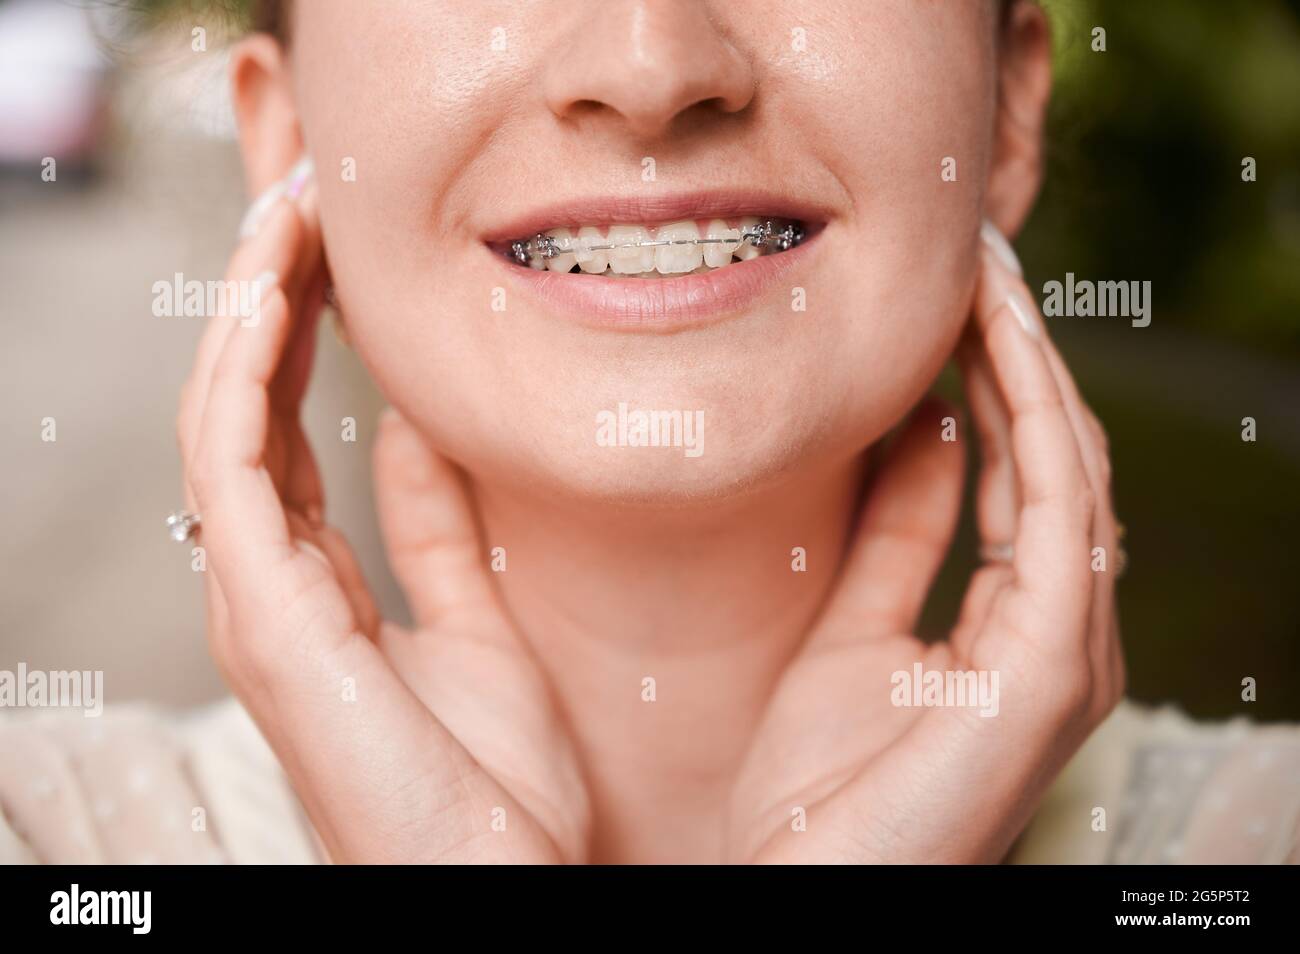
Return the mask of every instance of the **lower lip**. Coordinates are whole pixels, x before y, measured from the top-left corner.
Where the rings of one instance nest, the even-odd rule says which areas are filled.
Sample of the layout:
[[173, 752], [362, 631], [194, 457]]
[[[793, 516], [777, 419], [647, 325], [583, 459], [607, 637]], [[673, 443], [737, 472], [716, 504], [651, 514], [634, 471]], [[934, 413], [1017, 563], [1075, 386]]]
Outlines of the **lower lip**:
[[518, 283], [559, 317], [602, 330], [669, 333], [745, 314], [795, 268], [803, 263], [820, 237], [815, 234], [794, 248], [721, 267], [710, 272], [652, 279], [607, 277], [580, 273], [564, 273], [520, 267], [493, 253]]

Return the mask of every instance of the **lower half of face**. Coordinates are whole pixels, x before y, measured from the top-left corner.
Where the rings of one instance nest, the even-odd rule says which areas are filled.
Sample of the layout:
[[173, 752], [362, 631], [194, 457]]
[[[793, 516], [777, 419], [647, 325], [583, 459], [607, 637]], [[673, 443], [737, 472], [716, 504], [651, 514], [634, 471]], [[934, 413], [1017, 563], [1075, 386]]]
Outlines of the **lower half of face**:
[[331, 270], [352, 339], [386, 396], [442, 450], [478, 477], [547, 494], [635, 503], [679, 503], [760, 489], [811, 468], [848, 460], [894, 425], [930, 385], [953, 350], [970, 306], [993, 105], [990, 27], [982, 5], [939, 10], [905, 1], [804, 3], [793, 21], [786, 5], [685, 2], [611, 4], [606, 21], [583, 20], [577, 6], [431, 4], [402, 0], [383, 24], [358, 21], [352, 4], [329, 2], [297, 25], [297, 81], [308, 145], [320, 169], [351, 160], [354, 178], [322, 176], [322, 211]]

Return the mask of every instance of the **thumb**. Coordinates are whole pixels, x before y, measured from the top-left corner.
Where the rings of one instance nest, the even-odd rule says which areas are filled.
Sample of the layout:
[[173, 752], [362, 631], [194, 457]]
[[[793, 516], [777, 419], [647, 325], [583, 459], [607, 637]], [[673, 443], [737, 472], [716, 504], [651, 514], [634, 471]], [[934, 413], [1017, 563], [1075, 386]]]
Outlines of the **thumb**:
[[956, 410], [945, 401], [928, 396], [918, 407], [888, 451], [885, 462], [869, 490], [830, 612], [848, 620], [852, 629], [860, 633], [865, 624], [873, 634], [912, 633], [929, 590], [951, 543], [960, 511], [965, 456], [956, 431]]
[[435, 452], [412, 425], [390, 407], [381, 416], [373, 457], [378, 516], [389, 560], [417, 624], [428, 625], [438, 616], [457, 610], [487, 606], [492, 600], [492, 590], [486, 575], [479, 533], [462, 475], [455, 466]]

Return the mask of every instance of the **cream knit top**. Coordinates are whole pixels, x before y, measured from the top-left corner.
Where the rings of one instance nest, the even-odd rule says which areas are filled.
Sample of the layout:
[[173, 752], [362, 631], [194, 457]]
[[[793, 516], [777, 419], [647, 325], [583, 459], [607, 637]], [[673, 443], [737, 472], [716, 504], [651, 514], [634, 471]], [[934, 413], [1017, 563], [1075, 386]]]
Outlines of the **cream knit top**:
[[[328, 860], [271, 750], [238, 702], [231, 700], [179, 715], [142, 704], [107, 709], [96, 719], [68, 710], [0, 710], [0, 863], [318, 863]], [[1300, 863], [1300, 725], [1260, 726], [1242, 718], [1219, 724], [1196, 723], [1170, 707], [1152, 709], [1123, 702], [1087, 742], [1055, 783], [1008, 860], [1018, 863]]]

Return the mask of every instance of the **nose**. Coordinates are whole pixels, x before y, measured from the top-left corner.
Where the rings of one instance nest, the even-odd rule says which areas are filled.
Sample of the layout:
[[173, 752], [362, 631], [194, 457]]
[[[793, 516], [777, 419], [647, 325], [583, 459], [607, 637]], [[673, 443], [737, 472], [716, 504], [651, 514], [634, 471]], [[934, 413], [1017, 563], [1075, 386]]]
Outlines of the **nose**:
[[709, 17], [709, 0], [603, 0], [598, 4], [574, 4], [581, 10], [548, 55], [543, 89], [549, 109], [562, 120], [597, 115], [618, 121], [634, 136], [646, 140], [667, 133], [676, 118], [697, 107], [733, 114], [744, 109], [754, 97], [755, 76], [748, 62]]

